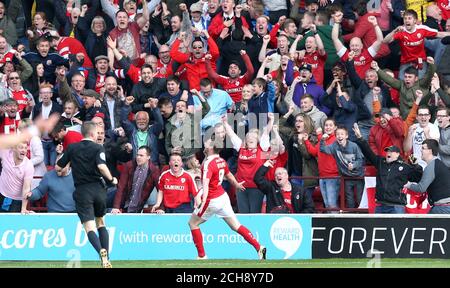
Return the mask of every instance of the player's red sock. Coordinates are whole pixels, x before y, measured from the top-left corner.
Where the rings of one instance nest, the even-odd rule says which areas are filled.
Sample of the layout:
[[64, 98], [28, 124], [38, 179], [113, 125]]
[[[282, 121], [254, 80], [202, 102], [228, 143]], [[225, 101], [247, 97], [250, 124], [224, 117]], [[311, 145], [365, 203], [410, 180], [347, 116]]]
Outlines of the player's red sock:
[[193, 240], [198, 252], [198, 256], [200, 257], [204, 257], [205, 255], [205, 250], [204, 250], [202, 234], [200, 228], [195, 229], [191, 230], [191, 233], [193, 237]]
[[260, 245], [249, 230], [243, 225], [242, 225], [238, 228], [237, 232], [241, 235], [242, 235], [244, 239], [252, 245], [256, 250], [257, 251], [259, 251], [260, 247]]

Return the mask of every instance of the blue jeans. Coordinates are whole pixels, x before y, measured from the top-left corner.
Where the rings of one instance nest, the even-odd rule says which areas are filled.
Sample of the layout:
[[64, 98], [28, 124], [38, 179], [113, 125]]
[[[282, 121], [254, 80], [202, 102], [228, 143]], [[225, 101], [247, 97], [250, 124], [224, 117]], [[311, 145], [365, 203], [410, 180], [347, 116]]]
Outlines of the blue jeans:
[[[362, 195], [365, 183], [364, 180], [356, 179], [354, 180], [345, 180], [344, 187], [345, 185], [345, 189], [346, 207], [349, 208], [356, 208], [358, 207], [361, 200]], [[356, 194], [356, 198], [355, 200], [355, 196]]]
[[45, 165], [54, 166], [56, 161], [56, 155], [57, 157], [56, 150], [56, 146], [52, 140], [50, 141], [41, 140], [42, 144], [44, 153], [44, 161]]
[[375, 211], [376, 214], [404, 214], [405, 212], [405, 208], [406, 207], [397, 205], [395, 206], [381, 204], [380, 206], [376, 206]]
[[241, 213], [261, 213], [261, 211], [264, 195], [259, 189], [255, 188], [247, 188], [246, 190], [242, 191], [237, 191], [236, 194], [238, 208], [238, 212]]
[[167, 213], [192, 213], [193, 209], [191, 205], [191, 203], [184, 203], [175, 208], [166, 208], [165, 211]]
[[429, 212], [429, 214], [450, 214], [450, 206], [435, 206], [437, 205], [433, 206]]
[[321, 192], [324, 202], [326, 208], [337, 208], [338, 206], [338, 199], [340, 188], [340, 179], [319, 179], [319, 183], [321, 191]]

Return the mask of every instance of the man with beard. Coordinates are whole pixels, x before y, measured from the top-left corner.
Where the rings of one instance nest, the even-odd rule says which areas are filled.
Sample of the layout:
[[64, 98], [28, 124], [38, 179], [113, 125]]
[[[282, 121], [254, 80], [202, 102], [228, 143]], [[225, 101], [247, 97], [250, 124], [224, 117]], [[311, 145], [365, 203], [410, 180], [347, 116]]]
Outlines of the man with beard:
[[242, 89], [244, 85], [250, 83], [254, 72], [252, 64], [248, 55], [247, 55], [245, 50], [241, 50], [240, 53], [247, 69], [246, 73], [243, 75], [241, 75], [241, 70], [239, 66], [239, 62], [235, 61], [231, 61], [228, 70], [228, 77], [217, 74], [212, 68], [211, 64], [211, 60], [212, 56], [208, 54], [204, 57], [208, 60], [206, 60], [206, 68], [208, 72], [208, 76], [217, 83], [221, 85], [223, 90], [227, 92], [235, 103], [240, 102], [242, 97]]
[[192, 175], [183, 169], [183, 163], [181, 154], [172, 153], [170, 155], [169, 166], [169, 170], [162, 173], [159, 179], [158, 184], [159, 189], [158, 190], [157, 200], [155, 204], [152, 208], [152, 213], [191, 213], [193, 210], [191, 202], [191, 197], [195, 197], [198, 193], [198, 190]]
[[122, 98], [124, 98], [122, 87], [117, 85], [117, 79], [113, 76], [108, 76], [105, 80], [105, 86], [104, 95], [101, 104], [104, 111], [106, 111], [109, 116], [108, 122], [109, 122], [111, 126], [111, 130], [121, 127], [120, 120], [120, 111], [122, 104]]
[[157, 78], [166, 78], [169, 76], [173, 74], [173, 61], [170, 55], [170, 48], [169, 46], [164, 44], [160, 46], [158, 54], [159, 57], [157, 61], [156, 75], [154, 76]]

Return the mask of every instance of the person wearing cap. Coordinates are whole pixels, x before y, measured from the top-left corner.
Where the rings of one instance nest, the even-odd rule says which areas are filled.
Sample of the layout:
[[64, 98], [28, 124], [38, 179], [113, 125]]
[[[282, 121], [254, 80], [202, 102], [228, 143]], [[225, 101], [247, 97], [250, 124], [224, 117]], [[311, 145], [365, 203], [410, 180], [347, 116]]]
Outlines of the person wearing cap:
[[90, 73], [88, 73], [87, 81], [87, 88], [95, 90], [97, 93], [101, 93], [101, 89], [105, 86], [105, 82], [107, 77], [114, 74], [110, 71], [109, 62], [109, 58], [104, 55], [100, 55], [95, 58], [94, 63], [95, 61], [95, 69], [90, 71]]
[[357, 138], [356, 143], [357, 143], [368, 162], [375, 166], [377, 170], [376, 179], [376, 192], [375, 197], [377, 205], [375, 209], [375, 213], [392, 214], [401, 214], [405, 213], [405, 206], [407, 202], [406, 194], [402, 193], [403, 186], [410, 181], [417, 182], [422, 177], [422, 169], [420, 165], [414, 164], [408, 164], [401, 159], [401, 149], [397, 146], [393, 145], [384, 148], [385, 157], [375, 154], [370, 147], [367, 141], [363, 138], [360, 130], [356, 123], [353, 128]]
[[393, 145], [400, 148], [400, 155], [403, 155], [403, 143], [404, 139], [403, 126], [403, 122], [400, 118], [392, 116], [392, 111], [388, 108], [383, 108], [379, 114], [379, 118], [375, 120], [376, 124], [370, 129], [369, 138], [369, 144], [373, 152], [377, 155], [384, 157], [386, 156], [385, 148]]
[[109, 114], [107, 110], [103, 107], [96, 107], [95, 102], [100, 99], [100, 95], [93, 90], [89, 89], [86, 89], [81, 92], [81, 97], [83, 98], [84, 106], [80, 110], [81, 119], [83, 122], [93, 120], [91, 119], [97, 115], [102, 115], [105, 122], [105, 130], [107, 131], [111, 128], [111, 124]]
[[[301, 106], [300, 99], [305, 94], [311, 94], [314, 98], [314, 103], [317, 108], [321, 111], [328, 115], [331, 113], [330, 109], [320, 103], [319, 99], [323, 96], [324, 92], [323, 88], [319, 85], [317, 83], [312, 73], [312, 66], [306, 63], [299, 67], [300, 76], [295, 78], [291, 85], [294, 89], [292, 97], [292, 102], [299, 107]], [[288, 78], [287, 74], [285, 78]]]
[[437, 140], [433, 139], [425, 139], [422, 144], [422, 160], [426, 162], [427, 164], [423, 172], [422, 178], [418, 181], [405, 183], [404, 187], [415, 192], [424, 193], [428, 193], [428, 202], [432, 207], [428, 214], [450, 214], [450, 177], [449, 167], [444, 164], [438, 157], [439, 151], [439, 144]]
[[207, 20], [206, 18], [202, 16], [203, 10], [203, 1], [200, 1], [193, 3], [190, 7], [191, 22], [192, 26], [196, 28], [198, 31], [202, 31], [207, 29]]

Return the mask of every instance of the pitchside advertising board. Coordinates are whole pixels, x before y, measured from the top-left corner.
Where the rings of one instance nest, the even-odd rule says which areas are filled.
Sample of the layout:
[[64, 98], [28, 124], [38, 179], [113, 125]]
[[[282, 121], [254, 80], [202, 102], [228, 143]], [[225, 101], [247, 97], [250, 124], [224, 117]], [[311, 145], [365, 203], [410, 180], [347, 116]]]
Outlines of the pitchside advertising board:
[[[377, 256], [385, 258], [450, 258], [450, 218], [443, 216], [435, 217], [427, 215], [400, 216], [370, 215], [274, 215], [239, 215], [239, 221], [250, 229], [259, 242], [268, 248], [268, 259], [355, 258], [372, 258]], [[34, 215], [0, 214], [0, 260], [56, 260], [65, 261], [98, 260], [98, 256], [90, 245], [77, 216], [73, 214], [40, 214]], [[152, 215], [148, 214], [132, 215], [110, 215], [106, 217], [110, 238], [111, 260], [150, 260], [195, 259], [197, 254], [188, 225], [189, 215]], [[209, 259], [257, 259], [256, 251], [241, 236], [230, 229], [223, 220], [214, 217], [201, 226], [206, 251]]]
[[[90, 245], [77, 216], [73, 214], [46, 214], [32, 215], [2, 214], [0, 218], [0, 260], [58, 260], [65, 261], [98, 260], [98, 256]], [[111, 260], [157, 260], [180, 259], [195, 259], [197, 254], [188, 225], [189, 215], [124, 215], [110, 215], [106, 217], [110, 238], [110, 254]], [[311, 216], [297, 215], [239, 215], [239, 221], [251, 231], [261, 244], [267, 247], [270, 259], [311, 259]], [[201, 226], [203, 234], [204, 245], [209, 259], [257, 259], [257, 254], [254, 248], [249, 244], [238, 234], [230, 229], [222, 219], [214, 217]]]
[[444, 216], [434, 217], [429, 215], [401, 216], [392, 216], [372, 215], [372, 217], [353, 217], [346, 215], [350, 217], [321, 218], [317, 217], [313, 218], [312, 258], [370, 258], [378, 256], [384, 258], [450, 258], [450, 218]]

